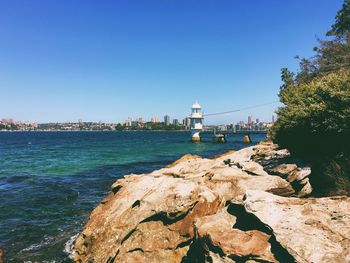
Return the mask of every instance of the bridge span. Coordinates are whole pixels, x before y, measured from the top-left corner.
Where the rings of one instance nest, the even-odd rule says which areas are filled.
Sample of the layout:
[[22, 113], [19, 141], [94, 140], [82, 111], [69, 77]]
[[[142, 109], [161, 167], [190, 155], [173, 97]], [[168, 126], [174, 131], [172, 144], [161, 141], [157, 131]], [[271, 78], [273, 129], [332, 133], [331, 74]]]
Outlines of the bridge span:
[[242, 139], [243, 143], [249, 143], [253, 142], [251, 134], [252, 135], [267, 135], [267, 131], [265, 130], [253, 130], [227, 131], [226, 131], [206, 130], [203, 130], [198, 133], [201, 139], [206, 135], [211, 136], [213, 141], [218, 142], [227, 142], [227, 140], [228, 136], [233, 135], [242, 135]]
[[230, 134], [242, 134], [246, 135], [253, 134], [267, 134], [268, 131], [266, 130], [248, 130], [230, 131], [225, 131], [217, 130], [219, 131], [213, 130], [204, 130], [200, 131], [200, 134], [214, 134], [212, 135], [219, 134], [227, 135]]

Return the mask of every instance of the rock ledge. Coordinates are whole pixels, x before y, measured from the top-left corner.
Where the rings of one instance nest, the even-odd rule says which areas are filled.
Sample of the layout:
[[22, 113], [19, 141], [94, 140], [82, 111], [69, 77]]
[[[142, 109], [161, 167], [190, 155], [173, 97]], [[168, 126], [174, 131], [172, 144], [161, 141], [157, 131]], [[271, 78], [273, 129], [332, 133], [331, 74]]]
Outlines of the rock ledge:
[[257, 145], [208, 159], [192, 155], [186, 155], [167, 167], [148, 174], [128, 175], [114, 183], [109, 194], [92, 213], [86, 225], [71, 246], [71, 258], [77, 262], [309, 262], [350, 262], [350, 199], [346, 197], [317, 198], [304, 198], [311, 194], [312, 188], [308, 179], [312, 169], [288, 162], [289, 154], [286, 150], [279, 150], [276, 145]]

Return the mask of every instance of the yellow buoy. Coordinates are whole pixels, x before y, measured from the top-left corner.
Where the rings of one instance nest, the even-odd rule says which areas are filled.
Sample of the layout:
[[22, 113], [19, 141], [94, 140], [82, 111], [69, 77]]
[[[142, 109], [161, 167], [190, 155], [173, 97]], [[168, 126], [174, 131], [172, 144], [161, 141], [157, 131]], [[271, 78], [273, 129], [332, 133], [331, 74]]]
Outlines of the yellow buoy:
[[191, 142], [200, 142], [201, 140], [200, 136], [195, 136], [194, 137], [193, 136], [191, 140], [193, 141]]

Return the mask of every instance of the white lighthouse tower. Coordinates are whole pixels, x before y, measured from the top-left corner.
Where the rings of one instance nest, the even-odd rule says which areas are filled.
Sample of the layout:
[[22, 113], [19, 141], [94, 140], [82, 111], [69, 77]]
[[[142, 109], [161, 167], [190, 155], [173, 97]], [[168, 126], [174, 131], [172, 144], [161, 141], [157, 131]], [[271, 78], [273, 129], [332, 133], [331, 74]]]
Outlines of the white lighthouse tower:
[[197, 101], [192, 105], [192, 112], [190, 118], [190, 125], [191, 135], [192, 141], [199, 141], [201, 140], [200, 136], [200, 132], [203, 128], [203, 114], [201, 110], [201, 106], [199, 105]]

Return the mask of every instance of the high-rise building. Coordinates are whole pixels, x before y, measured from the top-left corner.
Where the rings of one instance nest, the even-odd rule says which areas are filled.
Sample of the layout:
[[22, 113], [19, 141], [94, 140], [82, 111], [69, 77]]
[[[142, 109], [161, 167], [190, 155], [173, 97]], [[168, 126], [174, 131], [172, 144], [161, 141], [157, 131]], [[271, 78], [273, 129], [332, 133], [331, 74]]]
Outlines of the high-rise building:
[[256, 124], [259, 124], [260, 123], [259, 118], [256, 118]]
[[275, 117], [276, 116], [272, 115], [272, 123], [276, 122], [275, 121]]
[[248, 123], [249, 125], [252, 124], [252, 116], [250, 116], [252, 115], [248, 116]]
[[164, 118], [164, 123], [166, 126], [170, 125], [170, 116], [169, 115], [165, 115]]
[[179, 122], [178, 119], [173, 119], [173, 125], [178, 126], [179, 126]]
[[183, 125], [185, 129], [189, 129], [190, 123], [190, 118], [186, 117], [188, 118], [184, 118], [183, 121]]

